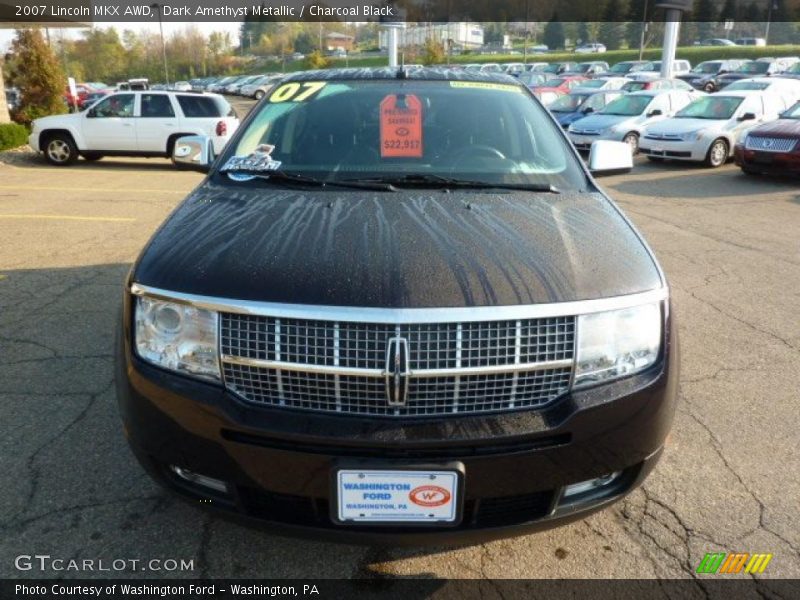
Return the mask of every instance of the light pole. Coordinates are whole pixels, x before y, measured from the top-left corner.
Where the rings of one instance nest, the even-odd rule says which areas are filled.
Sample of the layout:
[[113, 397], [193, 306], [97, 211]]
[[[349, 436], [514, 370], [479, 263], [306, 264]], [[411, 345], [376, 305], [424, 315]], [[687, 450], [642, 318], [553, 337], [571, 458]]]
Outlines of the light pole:
[[645, 0], [644, 5], [644, 9], [641, 26], [641, 33], [639, 51], [639, 61], [643, 60], [643, 54], [645, 42], [646, 33], [648, 28], [647, 13], [648, 7], [648, 0]]
[[769, 39], [770, 27], [771, 23], [772, 11], [778, 8], [777, 4], [777, 0], [769, 0], [769, 4], [765, 34], [765, 41], [768, 46], [769, 44]]
[[665, 27], [662, 54], [661, 77], [667, 79], [672, 77], [673, 71], [673, 63], [675, 58], [679, 33], [680, 23], [683, 13], [691, 11], [694, 0], [655, 0], [655, 9], [665, 9]]
[[153, 3], [150, 7], [156, 10], [158, 14], [163, 59], [165, 79], [165, 84], [169, 87], [169, 80], [167, 58], [165, 42], [163, 30], [162, 16], [161, 5], [157, 3]]

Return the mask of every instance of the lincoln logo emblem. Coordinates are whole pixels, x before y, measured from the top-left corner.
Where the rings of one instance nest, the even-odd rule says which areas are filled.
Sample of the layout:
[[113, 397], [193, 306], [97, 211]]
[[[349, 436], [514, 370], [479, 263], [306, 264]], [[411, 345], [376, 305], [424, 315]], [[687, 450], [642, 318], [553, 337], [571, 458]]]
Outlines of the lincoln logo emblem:
[[409, 352], [407, 339], [400, 337], [388, 339], [385, 375], [387, 401], [390, 406], [405, 406], [408, 394], [408, 383], [410, 372]]

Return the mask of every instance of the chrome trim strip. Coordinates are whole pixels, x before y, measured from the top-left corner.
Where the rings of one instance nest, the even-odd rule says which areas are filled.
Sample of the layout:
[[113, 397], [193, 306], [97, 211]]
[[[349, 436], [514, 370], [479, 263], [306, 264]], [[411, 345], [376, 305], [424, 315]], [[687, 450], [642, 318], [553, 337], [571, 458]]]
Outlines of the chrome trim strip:
[[131, 287], [132, 294], [192, 305], [196, 307], [208, 310], [258, 316], [346, 322], [403, 324], [410, 323], [441, 323], [491, 321], [570, 316], [608, 311], [663, 301], [670, 295], [667, 287], [628, 295], [577, 301], [526, 305], [462, 307], [418, 308], [386, 308], [291, 304], [238, 300], [167, 291], [134, 283]]
[[385, 371], [381, 369], [353, 368], [287, 362], [257, 359], [227, 355], [222, 355], [219, 360], [224, 363], [246, 366], [273, 369], [280, 371], [302, 372], [307, 373], [339, 375], [344, 376], [357, 376], [379, 378], [385, 376]]
[[[334, 325], [334, 367], [340, 367], [340, 326], [337, 321]], [[337, 412], [341, 412], [342, 408], [342, 403], [340, 379], [340, 375], [336, 373], [334, 383], [335, 387], [336, 407]]]
[[[353, 368], [267, 360], [227, 355], [222, 355], [219, 360], [224, 363], [271, 369], [278, 371], [286, 371], [349, 376], [357, 376], [375, 378], [382, 378], [394, 375], [391, 371], [379, 369]], [[574, 363], [571, 359], [533, 363], [524, 363], [463, 368], [431, 369], [413, 371], [409, 369], [404, 375], [413, 378], [429, 378], [455, 376], [495, 374], [535, 371], [571, 367]]]
[[484, 366], [480, 367], [469, 367], [441, 369], [431, 369], [411, 371], [409, 376], [416, 378], [444, 377], [457, 375], [461, 376], [512, 373], [553, 369], [569, 367], [573, 366], [573, 359], [568, 359], [533, 363], [526, 363]]

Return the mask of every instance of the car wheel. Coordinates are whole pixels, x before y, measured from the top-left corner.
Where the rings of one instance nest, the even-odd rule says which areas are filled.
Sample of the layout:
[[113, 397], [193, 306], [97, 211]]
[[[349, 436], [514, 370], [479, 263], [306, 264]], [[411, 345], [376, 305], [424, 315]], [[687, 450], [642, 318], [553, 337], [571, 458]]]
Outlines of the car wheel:
[[85, 153], [81, 156], [87, 161], [96, 161], [101, 159], [105, 157], [101, 154], [91, 153]]
[[637, 155], [639, 151], [639, 135], [634, 132], [630, 132], [623, 137], [623, 142], [627, 143], [631, 149], [632, 155]]
[[707, 153], [705, 161], [705, 165], [712, 168], [716, 168], [721, 166], [728, 160], [729, 150], [727, 142], [723, 139], [716, 139], [711, 145]]
[[715, 90], [715, 86], [713, 83], [709, 82], [703, 88], [705, 92], [709, 93], [713, 93]]
[[256, 100], [260, 100], [264, 97], [265, 93], [263, 90], [258, 90], [255, 92], [255, 96]]
[[51, 164], [57, 166], [66, 166], [74, 163], [78, 156], [78, 151], [71, 137], [67, 134], [57, 133], [49, 137], [46, 142], [44, 152], [46, 160]]

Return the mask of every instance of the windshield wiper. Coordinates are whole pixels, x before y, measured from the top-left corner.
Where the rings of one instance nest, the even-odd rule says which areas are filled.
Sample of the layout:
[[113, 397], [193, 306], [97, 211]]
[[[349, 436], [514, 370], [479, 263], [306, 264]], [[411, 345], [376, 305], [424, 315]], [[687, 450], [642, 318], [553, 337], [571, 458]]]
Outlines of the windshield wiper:
[[381, 191], [398, 191], [395, 187], [386, 182], [374, 181], [359, 181], [325, 180], [281, 170], [269, 171], [241, 169], [229, 169], [219, 171], [229, 175], [233, 175], [232, 179], [236, 180], [235, 175], [251, 176], [263, 181], [279, 183], [292, 183], [323, 188], [328, 186]]
[[361, 178], [337, 180], [342, 183], [383, 184], [393, 186], [409, 186], [432, 187], [447, 189], [451, 188], [470, 189], [502, 189], [561, 194], [560, 190], [551, 184], [535, 183], [499, 183], [460, 179], [431, 174], [410, 174], [399, 176], [390, 176], [374, 178]]

